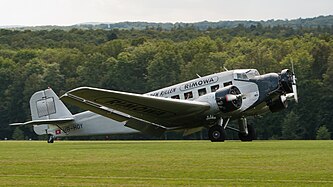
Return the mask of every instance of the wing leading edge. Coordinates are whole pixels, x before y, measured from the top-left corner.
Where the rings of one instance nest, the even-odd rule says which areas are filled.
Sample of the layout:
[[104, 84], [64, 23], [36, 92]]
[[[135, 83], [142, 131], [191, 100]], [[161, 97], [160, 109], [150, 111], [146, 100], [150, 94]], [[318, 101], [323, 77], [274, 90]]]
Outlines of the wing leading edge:
[[[87, 87], [80, 87], [68, 92], [61, 97], [61, 100], [80, 107], [89, 110], [118, 121], [124, 121], [128, 119], [132, 116], [144, 120], [166, 126], [174, 126], [178, 122], [186, 121], [201, 113], [210, 109], [210, 105], [208, 103], [192, 101], [180, 100], [165, 98], [130, 93]], [[173, 123], [173, 125], [169, 124]]]

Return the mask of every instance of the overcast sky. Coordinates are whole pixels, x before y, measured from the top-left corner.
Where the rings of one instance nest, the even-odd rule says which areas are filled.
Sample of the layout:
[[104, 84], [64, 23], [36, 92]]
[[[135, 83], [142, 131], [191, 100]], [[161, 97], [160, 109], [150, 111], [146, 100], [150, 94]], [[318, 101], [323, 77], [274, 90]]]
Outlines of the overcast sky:
[[314, 17], [322, 15], [333, 15], [333, 0], [0, 0], [0, 26], [11, 25], [24, 25], [28, 26], [45, 25], [71, 25], [86, 22], [111, 22], [134, 21], [161, 22], [197, 22], [201, 21], [246, 20], [290, 19], [305, 18]]

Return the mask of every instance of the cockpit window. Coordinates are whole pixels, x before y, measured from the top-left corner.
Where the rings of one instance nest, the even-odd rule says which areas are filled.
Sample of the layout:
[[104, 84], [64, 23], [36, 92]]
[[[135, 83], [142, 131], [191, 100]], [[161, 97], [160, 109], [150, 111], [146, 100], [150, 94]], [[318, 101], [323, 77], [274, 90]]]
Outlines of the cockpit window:
[[256, 76], [260, 76], [259, 72], [256, 70], [251, 70], [247, 72], [246, 73], [247, 77], [250, 79], [254, 78]]
[[252, 79], [257, 76], [260, 76], [259, 72], [255, 69], [242, 69], [240, 70], [235, 70], [234, 73], [234, 79], [243, 80], [247, 80]]
[[244, 73], [237, 73], [236, 75], [236, 79], [243, 80], [248, 80], [248, 78], [246, 74]]
[[260, 73], [256, 70], [253, 71], [255, 76], [260, 76]]

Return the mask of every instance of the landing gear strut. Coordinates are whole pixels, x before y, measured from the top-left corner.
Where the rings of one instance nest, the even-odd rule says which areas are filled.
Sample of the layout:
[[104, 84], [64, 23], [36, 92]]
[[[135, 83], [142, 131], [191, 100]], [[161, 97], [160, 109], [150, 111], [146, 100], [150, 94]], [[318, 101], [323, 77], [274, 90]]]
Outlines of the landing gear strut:
[[240, 118], [238, 122], [239, 126], [239, 130], [238, 135], [240, 140], [243, 141], [251, 141], [256, 139], [256, 135], [255, 128], [254, 129], [253, 125], [248, 124], [246, 118]]
[[46, 142], [50, 143], [54, 143], [54, 136], [52, 135], [48, 135], [48, 141]]
[[256, 134], [255, 129], [252, 125], [248, 124], [247, 127], [248, 130], [248, 134], [247, 135], [243, 133], [239, 132], [239, 139], [242, 141], [251, 141], [256, 139]]

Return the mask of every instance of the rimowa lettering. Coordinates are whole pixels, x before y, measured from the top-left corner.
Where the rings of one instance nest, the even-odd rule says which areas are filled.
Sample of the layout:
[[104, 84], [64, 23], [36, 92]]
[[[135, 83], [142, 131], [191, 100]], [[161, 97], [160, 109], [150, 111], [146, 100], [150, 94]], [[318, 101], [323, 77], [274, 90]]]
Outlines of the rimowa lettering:
[[211, 77], [207, 78], [199, 80], [192, 82], [186, 84], [181, 86], [181, 90], [186, 90], [202, 86], [217, 82], [218, 81], [218, 77]]

